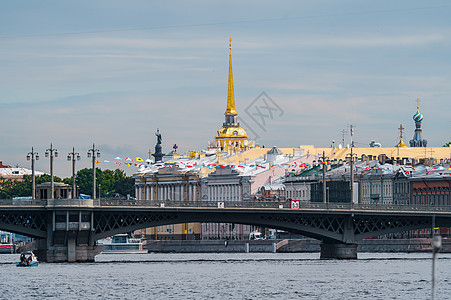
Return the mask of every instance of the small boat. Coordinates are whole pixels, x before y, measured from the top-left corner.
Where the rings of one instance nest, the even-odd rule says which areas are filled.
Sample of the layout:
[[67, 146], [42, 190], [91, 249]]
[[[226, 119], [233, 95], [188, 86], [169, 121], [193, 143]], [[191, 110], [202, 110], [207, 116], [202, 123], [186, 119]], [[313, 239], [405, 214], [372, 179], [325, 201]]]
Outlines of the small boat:
[[141, 254], [148, 253], [148, 249], [143, 249], [143, 244], [141, 239], [135, 238], [129, 238], [127, 234], [118, 234], [109, 239], [98, 241], [98, 245], [104, 247], [102, 254]]
[[32, 251], [24, 251], [26, 252], [22, 252], [20, 256], [20, 262], [17, 262], [16, 265], [18, 267], [37, 267], [39, 264], [39, 262], [36, 257]]

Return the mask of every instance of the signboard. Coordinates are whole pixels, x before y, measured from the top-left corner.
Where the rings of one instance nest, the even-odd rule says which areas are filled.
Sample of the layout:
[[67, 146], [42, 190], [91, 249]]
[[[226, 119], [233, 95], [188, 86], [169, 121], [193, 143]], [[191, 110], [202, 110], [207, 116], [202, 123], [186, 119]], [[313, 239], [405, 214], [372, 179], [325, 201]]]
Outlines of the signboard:
[[301, 207], [301, 205], [300, 200], [291, 200], [290, 204], [290, 208], [293, 209], [300, 209]]

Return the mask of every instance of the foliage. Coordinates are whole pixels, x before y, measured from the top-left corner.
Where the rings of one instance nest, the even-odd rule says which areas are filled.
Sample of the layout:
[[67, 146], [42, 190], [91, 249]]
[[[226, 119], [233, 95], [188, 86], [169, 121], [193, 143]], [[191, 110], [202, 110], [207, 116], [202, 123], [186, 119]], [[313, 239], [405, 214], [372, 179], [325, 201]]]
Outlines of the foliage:
[[447, 142], [447, 143], [442, 146], [444, 147], [449, 147], [451, 144], [451, 142]]
[[[134, 179], [131, 177], [126, 175], [124, 171], [119, 169], [113, 170], [107, 169], [103, 171], [96, 167], [96, 181], [97, 195], [99, 195], [99, 186], [100, 188], [100, 195], [113, 194], [117, 193], [123, 196], [129, 195], [134, 197]], [[31, 197], [32, 183], [32, 177], [28, 175], [25, 175], [22, 181], [0, 178], [0, 199], [10, 199], [16, 197]], [[79, 188], [79, 193], [83, 194], [92, 195], [92, 169], [85, 169], [87, 168], [77, 171], [76, 180], [76, 184]], [[37, 185], [46, 182], [50, 182], [50, 175], [44, 174], [46, 175], [36, 176], [35, 180]], [[61, 182], [72, 185], [72, 178], [70, 177], [62, 179], [54, 175], [54, 182]]]

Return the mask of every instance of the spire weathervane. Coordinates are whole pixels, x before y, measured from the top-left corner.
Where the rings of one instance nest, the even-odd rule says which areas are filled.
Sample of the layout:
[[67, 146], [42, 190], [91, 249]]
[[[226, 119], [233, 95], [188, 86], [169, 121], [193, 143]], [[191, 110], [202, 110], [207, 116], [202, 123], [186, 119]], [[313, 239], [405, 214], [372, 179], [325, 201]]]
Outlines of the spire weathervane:
[[416, 101], [417, 103], [417, 112], [419, 112], [419, 106], [420, 100], [418, 97]]

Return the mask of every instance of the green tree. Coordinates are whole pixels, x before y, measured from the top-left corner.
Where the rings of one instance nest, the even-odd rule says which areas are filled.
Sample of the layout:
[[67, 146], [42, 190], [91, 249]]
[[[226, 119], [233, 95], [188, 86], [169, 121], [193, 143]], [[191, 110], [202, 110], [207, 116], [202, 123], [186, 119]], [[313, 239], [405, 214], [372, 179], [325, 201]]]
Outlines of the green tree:
[[447, 142], [447, 143], [442, 146], [444, 147], [449, 147], [451, 143], [451, 142]]
[[[101, 169], [97, 168], [96, 171], [96, 190], [98, 195], [99, 187], [100, 184], [100, 196], [102, 195], [118, 193], [124, 196], [129, 195], [134, 196], [134, 180], [131, 176], [127, 176], [123, 170], [117, 169], [113, 171], [108, 169], [102, 171]], [[77, 177], [76, 181], [79, 188], [79, 193], [90, 195], [92, 195], [92, 169], [85, 168], [77, 172]]]

